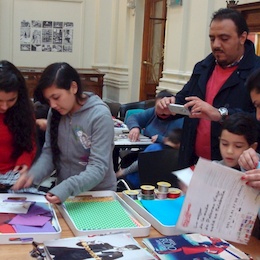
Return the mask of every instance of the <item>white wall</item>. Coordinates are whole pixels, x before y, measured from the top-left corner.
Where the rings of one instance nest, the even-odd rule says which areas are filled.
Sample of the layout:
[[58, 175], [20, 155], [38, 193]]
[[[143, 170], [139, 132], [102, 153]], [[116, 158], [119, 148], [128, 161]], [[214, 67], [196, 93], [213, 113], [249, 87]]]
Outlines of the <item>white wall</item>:
[[[127, 0], [0, 0], [0, 59], [6, 59], [12, 62], [17, 66], [44, 67], [53, 62], [61, 61], [65, 61], [77, 68], [96, 68], [106, 73], [104, 84], [103, 98], [123, 102], [139, 99], [140, 58], [141, 54], [142, 26], [143, 22], [143, 6], [144, 0], [138, 0], [138, 11], [127, 8]], [[71, 53], [38, 52], [24, 51], [20, 51], [20, 25], [22, 20], [38, 20], [65, 21], [74, 23], [73, 50]], [[136, 86], [133, 88], [128, 86]]]
[[[0, 58], [9, 60], [18, 66], [44, 67], [53, 62], [60, 61], [65, 61], [77, 68], [96, 68], [106, 73], [104, 81], [103, 99], [124, 103], [139, 100], [139, 93], [143, 27], [145, 0], [136, 0], [136, 9], [127, 9], [127, 0], [0, 0]], [[167, 16], [163, 78], [160, 79], [158, 90], [167, 88], [176, 93], [187, 81], [196, 62], [202, 59], [211, 51], [208, 36], [209, 23], [213, 12], [222, 7], [226, 7], [226, 0], [193, 0], [183, 0], [183, 6], [168, 7]], [[73, 53], [22, 52], [19, 47], [20, 23], [23, 19], [72, 21], [74, 24]], [[239, 4], [258, 1], [239, 0]]]

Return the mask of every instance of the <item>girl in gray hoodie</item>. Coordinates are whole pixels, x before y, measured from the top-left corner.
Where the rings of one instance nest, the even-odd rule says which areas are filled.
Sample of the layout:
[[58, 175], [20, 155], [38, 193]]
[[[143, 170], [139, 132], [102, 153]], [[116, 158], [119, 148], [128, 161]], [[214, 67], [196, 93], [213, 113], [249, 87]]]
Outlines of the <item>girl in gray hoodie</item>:
[[22, 175], [13, 188], [15, 190], [28, 187], [33, 184], [38, 185], [46, 178], [50, 176], [54, 169], [57, 173], [57, 185], [50, 190], [46, 195], [46, 199], [51, 203], [59, 203], [63, 202], [70, 196], [75, 196], [84, 191], [97, 190], [116, 190], [116, 176], [113, 169], [112, 154], [114, 146], [114, 129], [113, 122], [109, 109], [105, 104], [98, 96], [88, 92], [82, 92], [80, 78], [76, 70], [66, 63], [53, 63], [44, 70], [36, 90], [39, 99], [43, 99], [47, 100], [51, 108], [48, 114], [46, 136], [44, 147], [40, 156], [30, 169], [28, 173]]

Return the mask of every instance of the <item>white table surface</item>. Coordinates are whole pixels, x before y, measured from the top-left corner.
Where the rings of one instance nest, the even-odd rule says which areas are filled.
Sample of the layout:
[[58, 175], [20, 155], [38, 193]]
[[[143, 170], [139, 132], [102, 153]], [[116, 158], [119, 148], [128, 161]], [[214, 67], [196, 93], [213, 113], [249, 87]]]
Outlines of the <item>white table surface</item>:
[[153, 144], [152, 143], [151, 139], [145, 136], [141, 135], [140, 136], [139, 140], [135, 142], [130, 141], [128, 138], [128, 134], [118, 134], [120, 135], [115, 135], [115, 139], [114, 140], [115, 146], [131, 146], [135, 147], [140, 146], [149, 146], [147, 145]]

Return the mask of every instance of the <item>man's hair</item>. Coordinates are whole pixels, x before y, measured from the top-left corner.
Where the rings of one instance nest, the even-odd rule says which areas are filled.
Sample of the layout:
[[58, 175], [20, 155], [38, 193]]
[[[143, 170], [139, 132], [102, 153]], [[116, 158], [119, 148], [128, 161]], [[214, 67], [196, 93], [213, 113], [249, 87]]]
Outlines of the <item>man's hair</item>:
[[250, 146], [251, 145], [258, 141], [258, 132], [257, 121], [255, 117], [253, 115], [242, 112], [238, 112], [227, 117], [224, 121], [222, 127], [222, 131], [226, 130], [231, 133], [242, 136], [244, 136]]
[[238, 35], [239, 36], [240, 36], [245, 32], [249, 33], [249, 29], [245, 19], [244, 18], [241, 13], [236, 10], [228, 8], [222, 8], [217, 11], [213, 13], [211, 21], [211, 23], [214, 21], [218, 20], [221, 21], [225, 19], [229, 19], [233, 21], [236, 27], [236, 28]]
[[166, 97], [170, 97], [174, 96], [172, 93], [167, 90], [163, 90], [161, 91], [157, 94], [156, 99], [160, 99]]
[[260, 93], [260, 68], [256, 69], [247, 79], [247, 80], [245, 84], [249, 92], [253, 91], [254, 90], [257, 92], [255, 93]]

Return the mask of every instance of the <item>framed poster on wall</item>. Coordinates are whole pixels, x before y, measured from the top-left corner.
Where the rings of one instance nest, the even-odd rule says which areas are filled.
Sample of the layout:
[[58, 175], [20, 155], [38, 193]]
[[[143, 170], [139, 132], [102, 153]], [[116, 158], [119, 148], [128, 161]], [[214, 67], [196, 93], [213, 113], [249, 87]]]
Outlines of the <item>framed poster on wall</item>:
[[34, 20], [29, 21], [27, 20], [21, 20], [20, 37], [20, 51], [28, 51], [51, 52], [73, 52], [73, 32], [74, 26], [73, 22], [44, 21]]
[[22, 66], [39, 67], [44, 67], [52, 62], [65, 61], [76, 67], [80, 67], [82, 55], [81, 54], [83, 46], [84, 24], [84, 1], [82, 0], [48, 0], [41, 0], [37, 1], [33, 0], [14, 0], [13, 25], [13, 59], [15, 64], [21, 64]]

